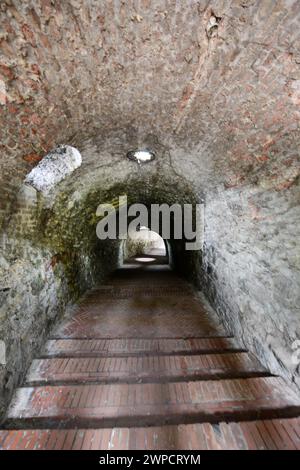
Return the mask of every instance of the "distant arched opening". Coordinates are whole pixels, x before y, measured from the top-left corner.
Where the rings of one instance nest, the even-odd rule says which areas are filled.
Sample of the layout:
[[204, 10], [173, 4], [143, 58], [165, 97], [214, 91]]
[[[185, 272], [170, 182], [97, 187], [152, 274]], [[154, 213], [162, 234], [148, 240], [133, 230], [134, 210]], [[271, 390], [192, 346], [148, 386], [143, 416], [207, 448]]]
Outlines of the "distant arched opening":
[[149, 229], [148, 227], [142, 226], [138, 230], [129, 232], [126, 240], [124, 240], [122, 252], [123, 263], [128, 264], [169, 264], [169, 250], [166, 242], [158, 233]]

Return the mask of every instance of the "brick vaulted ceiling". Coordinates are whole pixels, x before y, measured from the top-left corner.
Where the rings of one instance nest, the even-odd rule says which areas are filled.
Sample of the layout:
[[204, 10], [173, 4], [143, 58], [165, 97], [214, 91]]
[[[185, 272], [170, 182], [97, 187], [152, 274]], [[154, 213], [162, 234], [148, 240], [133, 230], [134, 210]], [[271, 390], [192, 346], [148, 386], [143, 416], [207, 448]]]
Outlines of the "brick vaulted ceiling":
[[1, 175], [12, 180], [20, 178], [50, 149], [61, 143], [69, 143], [82, 150], [85, 142], [105, 140], [110, 133], [122, 131], [142, 143], [150, 134], [169, 150], [170, 163], [178, 171], [191, 172], [208, 185], [217, 182], [229, 187], [251, 183], [279, 189], [289, 188], [299, 176], [300, 114], [300, 2], [296, 0], [182, 0], [65, 0], [1, 0], [0, 45], [0, 131]]

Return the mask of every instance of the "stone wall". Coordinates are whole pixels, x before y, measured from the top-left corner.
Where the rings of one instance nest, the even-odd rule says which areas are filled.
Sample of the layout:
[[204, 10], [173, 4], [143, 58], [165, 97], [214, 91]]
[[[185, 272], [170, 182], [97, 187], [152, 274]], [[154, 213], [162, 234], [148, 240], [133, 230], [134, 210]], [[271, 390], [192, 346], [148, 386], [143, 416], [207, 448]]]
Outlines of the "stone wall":
[[207, 197], [205, 209], [205, 244], [203, 264], [204, 289], [213, 305], [230, 330], [256, 354], [273, 373], [282, 375], [296, 383], [300, 388], [299, 365], [293, 362], [293, 342], [300, 337], [300, 254], [299, 250], [300, 228], [300, 195], [299, 182], [286, 191], [263, 190], [251, 187], [221, 191]]
[[6, 241], [2, 241], [2, 254], [0, 254], [0, 274], [1, 278], [0, 289], [0, 338], [6, 345], [6, 364], [0, 365], [0, 417], [4, 410], [13, 390], [23, 379], [27, 369], [33, 357], [44, 343], [54, 324], [63, 314], [68, 303], [73, 303], [87, 289], [91, 287], [97, 282], [103, 281], [118, 264], [118, 244], [102, 242], [94, 252], [69, 253], [65, 258], [46, 247], [37, 246], [26, 240], [8, 239], [4, 237]]
[[59, 320], [68, 304], [74, 302], [87, 289], [106, 278], [118, 265], [119, 243], [111, 241], [107, 242], [93, 239], [93, 243], [87, 243], [80, 247], [76, 246], [76, 241], [80, 235], [74, 224], [70, 224], [68, 233], [66, 225], [60, 232], [56, 223], [64, 215], [57, 210], [54, 219], [57, 238], [51, 232], [49, 237], [46, 229], [47, 223], [44, 211], [54, 210], [49, 207], [49, 201], [31, 187], [23, 185], [16, 197], [16, 202], [5, 231], [1, 234], [0, 255], [0, 339], [5, 345], [5, 363], [0, 363], [0, 418], [15, 388], [21, 382], [32, 359], [44, 343], [55, 322]]
[[53, 256], [48, 249], [37, 248], [27, 241], [22, 242], [7, 238], [4, 243], [5, 253], [1, 257], [0, 318], [0, 339], [5, 342], [6, 352], [6, 364], [0, 365], [0, 415], [4, 410], [14, 388], [23, 378], [33, 356], [41, 345], [54, 322], [62, 313], [66, 304], [70, 299], [63, 266], [53, 267]]

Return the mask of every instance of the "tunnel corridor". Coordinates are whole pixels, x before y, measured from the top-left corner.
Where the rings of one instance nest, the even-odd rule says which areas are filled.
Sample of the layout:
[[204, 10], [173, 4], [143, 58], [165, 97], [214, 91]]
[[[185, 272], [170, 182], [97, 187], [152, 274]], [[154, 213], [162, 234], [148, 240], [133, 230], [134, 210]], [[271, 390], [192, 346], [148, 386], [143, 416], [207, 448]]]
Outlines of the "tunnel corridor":
[[300, 438], [300, 0], [292, 0], [44, 0], [2, 0], [0, 8], [0, 449], [144, 449], [300, 449]]
[[152, 254], [153, 262], [127, 263], [113, 274], [106, 284], [98, 286], [87, 292], [77, 305], [73, 307], [54, 329], [40, 353], [32, 362], [22, 387], [18, 388], [8, 409], [0, 439], [2, 449], [34, 449], [63, 450], [96, 449], [101, 450], [142, 449], [146, 450], [171, 449], [299, 449], [299, 425], [300, 399], [281, 379], [270, 374], [249, 351], [245, 350], [231, 334], [222, 327], [217, 317], [191, 286], [172, 271], [167, 263], [159, 264], [166, 257]]

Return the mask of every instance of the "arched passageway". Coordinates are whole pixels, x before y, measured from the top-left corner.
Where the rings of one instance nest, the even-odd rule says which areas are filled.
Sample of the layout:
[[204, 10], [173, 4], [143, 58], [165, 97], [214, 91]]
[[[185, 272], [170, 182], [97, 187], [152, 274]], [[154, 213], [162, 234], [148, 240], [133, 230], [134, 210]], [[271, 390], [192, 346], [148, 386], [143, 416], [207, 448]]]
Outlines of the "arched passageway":
[[[0, 194], [0, 414], [3, 419], [0, 446], [84, 447], [115, 448], [161, 446], [165, 448], [206, 447], [276, 448], [299, 447], [299, 296], [300, 274], [299, 147], [300, 52], [299, 41], [300, 2], [296, 0], [261, 1], [257, 0], [200, 1], [158, 0], [97, 2], [86, 0], [13, 0], [0, 3]], [[128, 206], [165, 206], [179, 212], [186, 206], [199, 207], [199, 222], [194, 212], [191, 218], [198, 242], [192, 250], [189, 231], [178, 236], [172, 223], [168, 234], [163, 233], [164, 216], [154, 229], [147, 219], [139, 223], [163, 237], [167, 253], [135, 251], [122, 237], [99, 238], [97, 228], [102, 219], [100, 205], [121, 212], [126, 198]], [[120, 234], [127, 231], [132, 213]]]
[[[280, 432], [282, 421], [274, 421], [275, 416], [284, 419], [291, 432], [298, 424], [299, 400], [292, 390], [278, 377], [271, 377], [267, 369], [251, 355], [241, 337], [232, 338], [233, 327], [229, 317], [223, 324], [198, 290], [200, 286], [210, 299], [216, 300], [220, 294], [214, 284], [219, 281], [214, 267], [224, 260], [211, 244], [216, 234], [210, 220], [212, 207], [219, 217], [224, 207], [212, 204], [185, 176], [178, 177], [174, 170], [158, 168], [156, 160], [143, 167], [122, 157], [123, 172], [94, 167], [91, 173], [90, 146], [78, 156], [78, 149], [67, 146], [60, 147], [45, 157], [26, 178], [19, 191], [14, 211], [6, 221], [3, 243], [5, 247], [4, 293], [8, 316], [5, 325], [5, 343], [9, 345], [3, 383], [9, 384], [3, 388], [4, 430], [0, 432], [5, 446], [14, 439], [20, 449], [24, 447], [31, 428], [39, 428], [33, 436], [35, 446], [50, 435], [57, 443], [75, 437], [68, 448], [92, 446], [92, 440], [79, 444], [80, 436], [93, 436], [93, 441], [102, 440], [104, 428], [110, 429], [109, 440], [103, 447], [110, 447], [115, 437], [118, 441], [116, 447], [130, 446], [122, 440], [124, 426], [129, 436], [137, 434], [153, 436], [158, 432], [171, 448], [221, 446], [196, 437], [205, 429], [222, 436], [222, 447], [253, 448], [253, 443], [249, 438], [249, 429], [255, 429], [272, 424]], [[163, 263], [159, 254], [135, 253], [134, 263], [124, 264], [124, 254], [129, 248], [121, 238], [98, 239], [99, 204], [117, 208], [118, 214], [125, 195], [129, 206], [142, 204], [145, 208], [165, 204], [175, 210], [189, 204], [204, 207], [198, 228], [201, 242], [196, 250], [188, 250], [186, 237], [176, 238], [174, 226], [165, 241], [167, 256]], [[228, 441], [228, 432], [233, 432], [230, 423], [227, 431], [218, 423], [223, 421], [244, 423], [235, 428], [243, 440]], [[5, 409], [14, 388], [21, 382], [23, 387], [17, 389], [11, 405]], [[155, 232], [160, 236], [163, 220]], [[64, 397], [62, 407], [56, 397]], [[118, 416], [111, 412], [118, 405]], [[20, 314], [22, 321], [22, 329], [17, 319]], [[254, 447], [269, 446], [259, 442]], [[276, 445], [285, 446], [282, 440]]]
[[121, 245], [121, 251], [122, 263], [127, 264], [138, 264], [142, 265], [149, 264], [170, 264], [167, 242], [157, 233], [144, 226], [140, 226], [135, 230], [129, 231], [127, 238]]
[[142, 226], [137, 229], [137, 230], [129, 232], [128, 237], [124, 244], [123, 253], [123, 257], [124, 261], [136, 257], [142, 257], [142, 255], [146, 255], [150, 257], [152, 255], [159, 257], [166, 258], [164, 261], [168, 262], [168, 251], [166, 243], [163, 239], [158, 233], [151, 230], [148, 227]]

